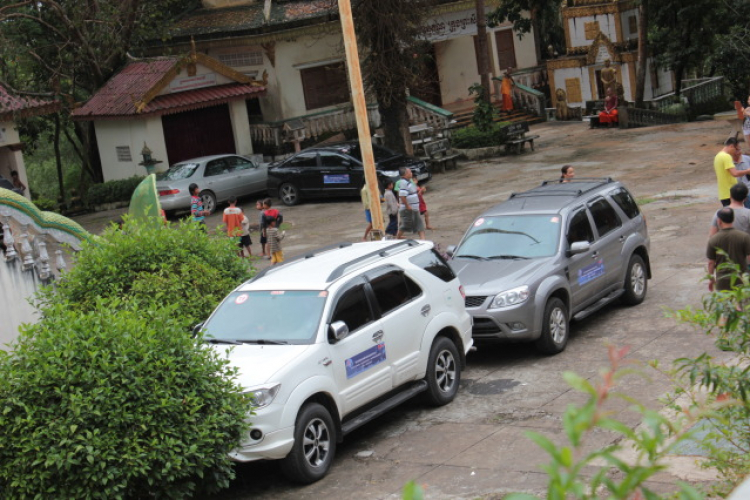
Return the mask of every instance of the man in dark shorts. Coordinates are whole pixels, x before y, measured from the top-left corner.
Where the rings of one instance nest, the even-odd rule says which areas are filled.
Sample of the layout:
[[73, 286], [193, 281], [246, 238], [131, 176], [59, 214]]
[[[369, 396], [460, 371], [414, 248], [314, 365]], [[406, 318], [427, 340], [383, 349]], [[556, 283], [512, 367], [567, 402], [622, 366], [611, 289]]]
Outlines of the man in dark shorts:
[[[720, 269], [722, 263], [731, 262], [739, 265], [742, 273], [747, 271], [750, 254], [750, 235], [742, 231], [733, 228], [734, 212], [731, 208], [726, 207], [717, 211], [717, 220], [720, 230], [709, 239], [707, 247], [708, 272], [711, 276], [709, 282], [709, 291], [732, 290], [731, 273], [726, 270]], [[720, 254], [719, 250], [725, 252]]]
[[409, 168], [401, 167], [400, 170], [401, 179], [398, 184], [399, 210], [399, 223], [397, 239], [403, 238], [404, 233], [417, 233], [420, 239], [425, 239], [425, 231], [424, 224], [420, 215], [419, 206], [418, 188], [416, 184], [412, 182], [413, 174]]

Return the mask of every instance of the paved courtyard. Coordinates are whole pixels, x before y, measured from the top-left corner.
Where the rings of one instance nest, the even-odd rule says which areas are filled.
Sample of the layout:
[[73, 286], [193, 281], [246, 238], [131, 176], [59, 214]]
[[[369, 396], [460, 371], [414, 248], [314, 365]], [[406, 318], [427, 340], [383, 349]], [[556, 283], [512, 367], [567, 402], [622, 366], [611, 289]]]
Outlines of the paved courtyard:
[[[666, 368], [677, 357], [694, 356], [706, 351], [720, 358], [724, 356], [704, 334], [665, 316], [665, 310], [699, 305], [706, 290], [704, 253], [711, 213], [719, 207], [711, 161], [732, 128], [727, 122], [704, 122], [629, 130], [590, 130], [581, 122], [534, 125], [533, 132], [540, 135], [535, 152], [483, 161], [462, 163], [458, 169], [436, 175], [429, 184], [426, 198], [434, 229], [426, 236], [445, 247], [457, 243], [466, 227], [484, 209], [545, 180], [557, 179], [562, 165], [573, 164], [578, 177], [611, 177], [624, 182], [639, 201], [649, 223], [653, 275], [645, 303], [635, 307], [611, 306], [572, 326], [573, 333], [566, 351], [554, 357], [541, 356], [529, 345], [484, 346], [470, 354], [457, 400], [445, 407], [433, 410], [414, 400], [348, 436], [339, 448], [330, 475], [306, 488], [290, 485], [281, 478], [275, 463], [238, 464], [236, 482], [215, 498], [252, 499], [360, 498], [371, 499], [398, 498], [403, 484], [412, 479], [425, 487], [427, 498], [500, 499], [506, 492], [519, 491], [542, 494], [548, 479], [539, 466], [549, 461], [546, 454], [523, 435], [526, 430], [537, 430], [561, 444], [561, 416], [568, 404], [583, 402], [583, 397], [565, 384], [561, 373], [570, 370], [593, 380], [607, 363], [607, 345], [630, 346], [629, 359], [643, 363], [656, 358]], [[288, 228], [283, 252], [289, 256], [333, 242], [361, 240], [365, 220], [358, 200], [306, 202], [296, 207], [281, 207]], [[658, 399], [672, 388], [667, 377], [643, 368], [650, 378], [628, 377], [621, 389], [650, 407], [661, 408]], [[697, 483], [711, 480], [711, 475], [695, 466], [696, 456], [674, 457], [672, 469], [657, 476], [651, 485], [658, 491], [673, 492], [677, 479]], [[103, 213], [78, 218], [81, 223], [95, 232], [117, 214]], [[588, 450], [610, 444], [613, 435], [595, 431], [584, 444]], [[634, 426], [639, 421], [623, 402], [613, 407], [616, 416]], [[254, 215], [254, 200], [241, 200], [241, 204]], [[209, 217], [210, 228], [220, 223], [220, 214]], [[254, 234], [253, 252], [259, 248]]]

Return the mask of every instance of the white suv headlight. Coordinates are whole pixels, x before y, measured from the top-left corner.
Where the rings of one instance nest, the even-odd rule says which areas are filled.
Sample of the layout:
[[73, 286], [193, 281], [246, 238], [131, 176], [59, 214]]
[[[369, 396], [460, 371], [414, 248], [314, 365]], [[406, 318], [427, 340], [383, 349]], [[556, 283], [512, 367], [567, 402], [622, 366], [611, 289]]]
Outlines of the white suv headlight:
[[530, 297], [529, 287], [525, 285], [506, 291], [500, 293], [495, 296], [490, 305], [489, 309], [493, 309], [511, 306], [520, 304], [526, 301]]
[[389, 170], [381, 172], [386, 176], [389, 177], [397, 177], [400, 175], [398, 170]]
[[261, 408], [270, 404], [279, 392], [281, 384], [276, 384], [271, 386], [260, 387], [245, 391], [244, 393], [250, 397], [251, 405], [255, 408]]

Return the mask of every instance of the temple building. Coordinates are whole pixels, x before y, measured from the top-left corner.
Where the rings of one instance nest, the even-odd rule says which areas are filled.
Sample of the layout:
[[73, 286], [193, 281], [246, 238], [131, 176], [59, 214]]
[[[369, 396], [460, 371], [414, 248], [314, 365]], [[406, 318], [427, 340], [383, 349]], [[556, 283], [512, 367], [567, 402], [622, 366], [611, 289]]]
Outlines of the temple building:
[[[551, 95], [554, 107], [562, 89], [569, 105], [575, 107], [584, 107], [587, 101], [601, 100], [605, 97], [607, 77], [614, 76], [617, 93], [622, 100], [635, 101], [636, 75], [639, 25], [637, 3], [632, 0], [571, 0], [561, 10], [566, 42], [566, 54], [546, 62], [550, 88], [554, 90]], [[650, 56], [645, 80], [644, 101], [674, 91], [673, 72], [656, 68]]]

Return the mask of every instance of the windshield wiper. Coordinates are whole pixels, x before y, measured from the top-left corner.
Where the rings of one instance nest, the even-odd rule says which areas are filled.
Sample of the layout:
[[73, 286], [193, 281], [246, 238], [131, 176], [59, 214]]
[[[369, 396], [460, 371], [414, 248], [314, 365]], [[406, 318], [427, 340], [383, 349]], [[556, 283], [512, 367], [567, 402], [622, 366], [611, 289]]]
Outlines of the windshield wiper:
[[272, 345], [289, 345], [289, 342], [285, 341], [274, 340], [266, 339], [254, 339], [250, 340], [240, 340], [239, 343], [246, 344]]
[[487, 258], [485, 257], [475, 255], [467, 254], [460, 254], [462, 255], [457, 255], [454, 257], [461, 258], [469, 258], [479, 260], [487, 260]]
[[237, 345], [241, 345], [241, 342], [240, 342], [233, 340], [228, 339], [212, 338], [206, 338], [205, 341], [212, 344], [226, 344]]
[[497, 255], [489, 257], [489, 259], [523, 259], [525, 260], [530, 258], [528, 257], [516, 255]]

